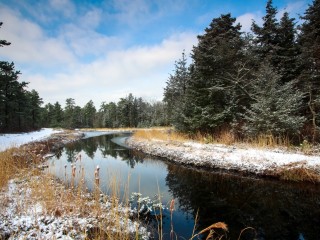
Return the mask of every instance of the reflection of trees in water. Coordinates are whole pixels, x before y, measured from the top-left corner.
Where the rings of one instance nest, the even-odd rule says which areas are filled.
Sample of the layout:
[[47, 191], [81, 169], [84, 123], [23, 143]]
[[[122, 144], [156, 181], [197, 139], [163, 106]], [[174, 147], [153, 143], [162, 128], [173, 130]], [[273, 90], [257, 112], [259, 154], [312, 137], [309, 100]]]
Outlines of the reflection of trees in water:
[[[67, 156], [67, 160], [72, 163], [75, 159], [77, 154], [83, 150], [88, 157], [94, 159], [96, 151], [99, 149], [100, 152], [103, 157], [106, 158], [109, 156], [125, 161], [131, 168], [135, 168], [136, 163], [143, 162], [141, 155], [135, 154], [133, 150], [130, 150], [120, 146], [110, 140], [116, 136], [114, 135], [104, 135], [102, 136], [89, 138], [87, 139], [83, 139], [79, 141], [69, 144], [65, 146], [64, 150]], [[59, 159], [62, 154], [62, 150], [59, 155], [61, 155], [56, 157]]]
[[[213, 223], [222, 221], [228, 224], [229, 228], [230, 239], [237, 239], [241, 230], [248, 226], [254, 227], [258, 233], [258, 239], [298, 239], [300, 232], [307, 239], [320, 239], [320, 199], [320, 190], [315, 186], [302, 186], [272, 181], [256, 180], [221, 174], [214, 174], [202, 171], [197, 171], [185, 168], [180, 166], [169, 164], [166, 180], [168, 186], [174, 197], [178, 199], [182, 210], [192, 212], [194, 216], [199, 208], [199, 229], [203, 229]], [[253, 239], [253, 235], [248, 232], [240, 239]]]

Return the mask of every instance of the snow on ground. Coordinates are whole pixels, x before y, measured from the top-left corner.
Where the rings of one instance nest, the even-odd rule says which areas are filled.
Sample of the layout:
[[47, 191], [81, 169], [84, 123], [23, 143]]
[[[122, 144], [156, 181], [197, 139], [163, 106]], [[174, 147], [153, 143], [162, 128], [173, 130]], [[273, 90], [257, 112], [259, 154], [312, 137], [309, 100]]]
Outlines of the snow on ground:
[[43, 139], [49, 137], [51, 134], [61, 132], [61, 130], [56, 130], [49, 128], [43, 128], [42, 130], [25, 133], [11, 134], [0, 134], [0, 152], [12, 147], [18, 147], [21, 145], [31, 142]]
[[[136, 213], [132, 210], [124, 206], [113, 207], [109, 201], [102, 197], [98, 203], [100, 207], [99, 214], [90, 211], [86, 214], [82, 213], [77, 206], [77, 203], [69, 202], [60, 203], [57, 207], [56, 210], [50, 213], [45, 208], [42, 199], [37, 200], [32, 197], [32, 190], [28, 186], [28, 182], [32, 181], [35, 176], [27, 180], [16, 179], [10, 180], [8, 187], [8, 191], [0, 192], [0, 239], [18, 239], [16, 240], [30, 239], [34, 240], [41, 239], [95, 239], [93, 236], [89, 237], [90, 234], [94, 234], [94, 232], [90, 233], [93, 229], [97, 229], [103, 226], [113, 226], [115, 214], [118, 218], [119, 224], [116, 229], [107, 229], [111, 232], [123, 231], [129, 235], [134, 236], [137, 230], [141, 239], [145, 240], [149, 238], [149, 234], [146, 228], [139, 223], [124, 216], [127, 212], [129, 216]], [[89, 207], [92, 206], [97, 206], [97, 202], [88, 199], [85, 204]], [[66, 192], [58, 193], [65, 195], [70, 194], [70, 190], [65, 190]], [[40, 176], [36, 181], [43, 181]], [[69, 213], [62, 209], [66, 208], [70, 211]], [[52, 181], [53, 184], [56, 184], [59, 189], [58, 183]], [[65, 213], [57, 216], [57, 213], [63, 212]], [[67, 207], [62, 206], [67, 204]], [[114, 213], [119, 211], [119, 214]]]
[[[142, 239], [149, 239], [149, 234], [146, 229], [141, 223], [126, 217], [125, 212], [132, 216], [136, 215], [135, 211], [129, 208], [121, 205], [115, 207], [103, 197], [98, 201], [101, 212], [99, 215], [95, 214], [91, 207], [97, 206], [97, 201], [83, 199], [85, 208], [91, 209], [84, 212], [79, 212], [79, 207], [76, 202], [68, 201], [62, 201], [53, 212], [48, 212], [43, 199], [40, 199], [31, 197], [33, 191], [28, 184], [33, 181], [38, 182], [48, 181], [46, 179], [42, 179], [43, 175], [35, 176], [29, 176], [30, 172], [17, 179], [11, 179], [6, 188], [0, 189], [0, 239], [61, 239], [94, 239], [88, 236], [101, 228], [101, 221], [111, 228], [106, 230], [115, 233], [121, 231], [134, 237], [136, 230]], [[0, 135], [0, 152], [12, 147], [17, 147], [24, 144], [45, 139], [54, 133], [58, 133], [62, 131], [45, 128], [38, 131], [16, 134], [4, 134]], [[52, 184], [55, 185], [54, 189], [55, 194], [59, 194], [53, 198], [72, 195], [72, 190], [67, 188], [62, 193], [57, 190], [61, 187], [57, 181], [52, 180]], [[106, 134], [106, 132], [79, 132], [82, 136], [89, 137]], [[119, 219], [118, 228], [112, 227], [114, 224], [114, 215], [117, 210]], [[62, 143], [66, 140], [59, 138]], [[64, 207], [60, 206], [67, 205]], [[72, 211], [68, 213], [72, 209]]]
[[170, 142], [155, 140], [150, 141], [141, 139], [129, 138], [127, 142], [130, 146], [143, 151], [149, 154], [167, 158], [171, 161], [198, 167], [213, 168], [217, 168], [247, 172], [257, 174], [262, 174], [267, 171], [270, 172], [283, 167], [287, 168], [296, 167], [304, 167], [314, 170], [320, 174], [320, 156], [316, 155], [312, 156], [301, 153], [293, 153], [275, 149], [273, 150], [267, 149], [247, 148], [235, 146], [230, 146], [219, 144], [203, 144], [192, 142], [186, 142], [182, 143], [174, 142]]

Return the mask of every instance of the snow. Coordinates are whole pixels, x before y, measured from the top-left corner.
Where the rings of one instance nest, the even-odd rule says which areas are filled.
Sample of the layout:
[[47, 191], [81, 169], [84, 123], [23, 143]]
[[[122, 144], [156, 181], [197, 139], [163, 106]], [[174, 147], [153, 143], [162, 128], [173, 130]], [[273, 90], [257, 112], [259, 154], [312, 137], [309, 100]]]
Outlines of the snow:
[[[90, 229], [94, 227], [98, 227], [102, 226], [102, 220], [106, 226], [113, 225], [115, 212], [119, 212], [118, 216], [119, 224], [118, 228], [113, 231], [124, 231], [128, 234], [135, 235], [136, 230], [143, 240], [149, 239], [149, 234], [146, 228], [139, 223], [126, 217], [126, 214], [120, 214], [127, 212], [131, 215], [136, 213], [132, 210], [123, 206], [114, 207], [104, 196], [99, 201], [101, 214], [97, 215], [93, 212], [83, 216], [75, 207], [72, 212], [63, 214], [62, 216], [56, 216], [52, 213], [48, 213], [41, 200], [37, 201], [37, 199], [32, 198], [32, 192], [27, 183], [34, 180], [40, 181], [44, 179], [36, 177], [31, 177], [31, 179], [13, 179], [9, 181], [7, 191], [0, 192], [0, 203], [2, 203], [0, 214], [0, 239], [40, 239], [88, 239], [87, 234]], [[97, 202], [88, 199], [85, 204], [89, 205], [96, 206]], [[70, 207], [76, 203], [69, 202]], [[68, 194], [66, 192], [61, 194]]]
[[[130, 216], [138, 214], [131, 209], [121, 205], [114, 207], [114, 205], [102, 198], [98, 202], [100, 203], [101, 215], [95, 215], [94, 211], [90, 211], [85, 215], [80, 212], [75, 203], [71, 202], [63, 203], [74, 207], [72, 212], [64, 211], [65, 214], [59, 216], [55, 215], [55, 211], [48, 212], [45, 203], [40, 199], [31, 197], [33, 189], [28, 184], [33, 181], [38, 182], [43, 182], [42, 175], [36, 176], [32, 176], [32, 172], [28, 172], [22, 177], [10, 180], [6, 188], [0, 189], [0, 239], [82, 239], [87, 239], [87, 233], [92, 228], [99, 228], [103, 220], [107, 226], [114, 222], [114, 215], [115, 211], [119, 212], [119, 229], [115, 229], [116, 232], [120, 231], [130, 235], [135, 235], [137, 230], [142, 239], [149, 239], [149, 234], [146, 229], [141, 223], [134, 220], [128, 219], [124, 213], [128, 212]], [[50, 135], [63, 131], [45, 128], [38, 131], [16, 134], [4, 134], [0, 135], [0, 152], [12, 147], [17, 147], [24, 144], [36, 141], [47, 139]], [[83, 200], [86, 207], [97, 206], [96, 202], [89, 197]], [[84, 136], [89, 137], [106, 134], [110, 132], [85, 132]], [[72, 190], [67, 189], [58, 196], [68, 196]], [[58, 182], [51, 180], [57, 190], [61, 187]], [[78, 131], [82, 135], [84, 132]], [[62, 143], [65, 140], [61, 139]]]
[[57, 130], [49, 128], [43, 128], [42, 130], [25, 133], [11, 134], [1, 134], [0, 137], [0, 152], [10, 148], [13, 147], [18, 147], [24, 144], [44, 139], [55, 133], [61, 132], [61, 130]]
[[275, 149], [270, 149], [248, 148], [236, 146], [230, 146], [219, 144], [204, 144], [193, 142], [169, 142], [157, 140], [152, 140], [148, 141], [143, 139], [129, 138], [127, 142], [130, 146], [156, 156], [164, 157], [171, 161], [183, 164], [191, 165], [196, 167], [215, 168], [248, 172], [256, 174], [260, 174], [282, 168], [303, 167], [314, 170], [320, 174], [320, 155], [306, 155], [300, 152], [291, 152]]

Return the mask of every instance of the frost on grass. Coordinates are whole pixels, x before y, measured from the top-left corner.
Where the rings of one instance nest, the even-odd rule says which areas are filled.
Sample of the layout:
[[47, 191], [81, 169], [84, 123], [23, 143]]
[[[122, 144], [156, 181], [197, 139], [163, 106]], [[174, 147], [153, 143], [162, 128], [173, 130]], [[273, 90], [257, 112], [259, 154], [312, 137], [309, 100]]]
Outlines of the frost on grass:
[[[75, 193], [53, 180], [41, 175], [28, 178], [24, 177], [20, 179], [10, 180], [7, 189], [0, 193], [0, 239], [96, 239], [97, 236], [129, 237], [139, 235], [140, 239], [148, 239], [148, 233], [145, 227], [141, 225], [138, 221], [134, 220], [135, 212], [128, 207], [123, 206], [110, 202], [106, 196], [102, 195], [96, 200], [91, 194], [81, 194], [81, 196], [74, 196]], [[45, 188], [39, 190], [38, 186], [42, 183], [47, 180]]]
[[191, 166], [215, 169], [222, 169], [261, 175], [268, 175], [277, 177], [279, 170], [283, 171], [283, 168], [289, 169], [296, 168], [302, 168], [318, 174], [318, 181], [320, 181], [320, 155], [307, 155], [298, 152], [292, 153], [277, 149], [272, 150], [268, 149], [249, 148], [234, 146], [229, 146], [221, 144], [203, 144], [192, 142], [172, 142], [156, 140], [146, 140], [134, 138], [130, 138], [126, 141], [130, 146], [147, 153], [153, 155], [167, 158], [170, 161]]

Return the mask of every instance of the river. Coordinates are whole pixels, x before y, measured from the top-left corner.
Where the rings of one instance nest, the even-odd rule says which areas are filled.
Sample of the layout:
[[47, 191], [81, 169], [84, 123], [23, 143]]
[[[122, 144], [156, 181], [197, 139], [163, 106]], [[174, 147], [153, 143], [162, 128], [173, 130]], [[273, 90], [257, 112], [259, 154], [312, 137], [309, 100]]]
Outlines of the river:
[[[164, 159], [156, 158], [126, 147], [124, 140], [130, 134], [110, 134], [88, 138], [69, 144], [49, 160], [49, 171], [59, 178], [71, 185], [71, 164], [76, 165], [76, 172], [75, 183], [79, 181], [83, 174], [85, 178], [85, 183], [89, 190], [93, 190], [95, 185], [94, 171], [99, 165], [100, 173], [100, 186], [102, 191], [107, 194], [112, 194], [116, 191], [121, 200], [125, 196], [131, 196], [133, 192], [139, 192], [145, 197], [158, 201], [160, 196], [162, 204], [166, 207], [163, 211], [163, 239], [170, 239], [171, 221], [169, 207], [171, 200], [174, 199], [175, 209], [172, 216], [173, 229], [178, 239], [189, 239], [192, 234], [196, 216], [199, 216], [195, 227], [200, 230], [205, 228], [216, 222], [223, 222], [227, 224], [229, 230], [225, 239], [237, 239], [244, 228], [252, 227], [242, 232], [241, 239], [293, 239], [297, 240], [312, 239], [320, 239], [320, 189], [318, 185], [289, 183], [271, 180], [243, 177], [223, 172], [199, 170], [189, 168], [179, 165], [170, 163]], [[157, 238], [157, 231], [155, 230], [153, 235]], [[81, 155], [81, 159], [76, 160]]]

